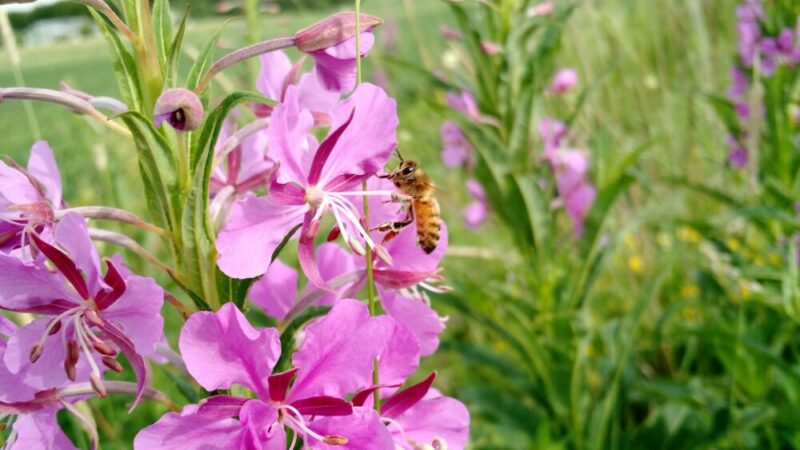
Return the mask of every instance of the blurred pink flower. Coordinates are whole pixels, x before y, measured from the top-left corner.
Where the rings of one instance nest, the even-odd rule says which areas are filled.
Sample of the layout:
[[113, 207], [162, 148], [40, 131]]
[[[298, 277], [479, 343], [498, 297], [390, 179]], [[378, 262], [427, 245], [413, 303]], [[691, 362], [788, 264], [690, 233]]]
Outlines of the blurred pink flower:
[[564, 206], [573, 223], [573, 229], [576, 236], [582, 235], [585, 220], [596, 196], [596, 191], [586, 178], [588, 171], [588, 154], [578, 150], [559, 150], [552, 160], [553, 167], [556, 177], [556, 185], [560, 200]]
[[545, 118], [539, 121], [539, 133], [543, 141], [544, 153], [544, 159], [551, 159], [556, 151], [561, 145], [562, 140], [566, 134], [566, 127], [564, 123], [552, 118]]
[[499, 44], [495, 42], [487, 40], [481, 40], [481, 48], [483, 52], [487, 55], [492, 56], [500, 53], [503, 51], [503, 47]]
[[445, 39], [453, 41], [459, 41], [463, 38], [461, 33], [458, 31], [445, 25], [441, 25], [439, 29], [440, 33]]
[[552, 94], [559, 94], [564, 93], [572, 89], [578, 83], [578, 74], [574, 69], [566, 68], [558, 71], [555, 75], [547, 89], [548, 92]]
[[474, 150], [471, 144], [463, 133], [460, 127], [454, 121], [446, 121], [441, 125], [440, 133], [443, 145], [441, 156], [444, 165], [450, 167], [456, 167], [464, 165], [471, 159]]
[[528, 17], [546, 16], [550, 14], [554, 11], [554, 2], [550, 1], [547, 1], [531, 6], [526, 13]]
[[474, 230], [480, 227], [487, 217], [489, 210], [488, 200], [483, 186], [476, 180], [472, 179], [467, 181], [467, 189], [474, 201], [467, 206], [463, 213], [464, 222], [469, 229]]
[[463, 91], [459, 94], [453, 92], [449, 92], [446, 97], [447, 104], [452, 108], [463, 113], [474, 122], [480, 122], [482, 117], [476, 101], [473, 95], [467, 91]]

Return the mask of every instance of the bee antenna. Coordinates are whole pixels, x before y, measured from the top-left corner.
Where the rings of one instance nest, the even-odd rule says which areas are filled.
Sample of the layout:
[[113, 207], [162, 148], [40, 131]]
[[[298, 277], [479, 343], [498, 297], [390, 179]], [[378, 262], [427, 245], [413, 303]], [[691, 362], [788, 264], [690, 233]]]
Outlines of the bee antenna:
[[404, 159], [400, 153], [398, 149], [396, 149], [396, 153], [398, 157], [399, 158], [401, 163], [404, 162]]

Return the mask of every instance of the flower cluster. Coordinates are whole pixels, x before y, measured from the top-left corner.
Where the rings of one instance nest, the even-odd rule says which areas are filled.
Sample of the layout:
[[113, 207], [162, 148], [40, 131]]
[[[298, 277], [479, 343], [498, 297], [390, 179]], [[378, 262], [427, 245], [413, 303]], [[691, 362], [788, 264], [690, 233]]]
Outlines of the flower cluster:
[[[446, 225], [440, 225], [440, 239], [434, 251], [420, 249], [413, 220], [384, 233], [385, 223], [398, 224], [413, 213], [412, 199], [387, 180], [384, 171], [396, 149], [398, 120], [395, 100], [377, 85], [357, 82], [358, 58], [366, 56], [374, 41], [372, 29], [383, 22], [373, 16], [339, 13], [294, 34], [239, 49], [210, 65], [190, 90], [168, 82], [150, 92], [163, 68], [147, 73], [150, 101], [127, 105], [113, 99], [94, 97], [64, 85], [62, 90], [0, 89], [4, 98], [46, 100], [96, 118], [137, 145], [146, 193], [148, 206], [167, 209], [159, 225], [146, 222], [130, 212], [103, 206], [68, 207], [62, 198], [61, 179], [52, 150], [44, 141], [34, 144], [27, 167], [0, 162], [0, 307], [21, 326], [0, 315], [0, 416], [11, 448], [74, 448], [57, 424], [55, 412], [65, 408], [89, 428], [95, 446], [98, 432], [75, 404], [91, 396], [102, 398], [111, 393], [132, 395], [131, 412], [143, 398], [159, 400], [174, 409], [136, 435], [135, 449], [206, 448], [294, 448], [301, 439], [305, 448], [366, 448], [375, 449], [464, 448], [469, 432], [469, 414], [463, 404], [432, 389], [436, 373], [408, 384], [423, 357], [435, 353], [446, 321], [432, 308], [429, 293], [447, 292], [439, 265], [449, 244]], [[259, 55], [263, 66], [256, 84], [262, 96], [236, 94], [254, 101], [249, 110], [216, 108], [202, 94], [215, 75], [236, 62]], [[147, 359], [183, 368], [211, 396], [179, 410], [166, 396], [151, 387]], [[101, 258], [94, 240], [122, 246], [164, 271], [199, 307], [195, 313], [151, 279], [134, 274], [118, 255]], [[118, 220], [156, 234], [168, 242], [176, 261], [172, 267], [124, 234], [90, 226], [88, 220]], [[187, 318], [179, 334], [180, 356], [167, 346], [161, 309], [166, 300]], [[246, 299], [276, 321], [278, 327], [254, 328], [243, 312]], [[308, 283], [299, 287], [300, 275], [280, 252], [291, 239], [298, 240], [296, 257]], [[209, 275], [246, 288], [239, 298], [219, 298], [232, 292], [210, 288]], [[102, 2], [91, 2], [126, 37], [136, 34]], [[280, 49], [292, 46], [314, 59], [313, 69], [303, 73], [303, 59], [293, 63]], [[119, 356], [126, 358], [134, 383], [107, 379], [109, 371], [126, 373]], [[143, 74], [163, 57], [139, 60]], [[330, 226], [326, 243], [317, 243], [322, 226]], [[212, 137], [198, 146], [191, 133]], [[120, 115], [106, 118], [96, 107], [112, 110]], [[354, 299], [367, 287], [368, 304]], [[205, 248], [198, 244], [198, 228], [204, 229]], [[200, 227], [186, 229], [192, 217]], [[112, 120], [121, 117], [127, 129]], [[214, 391], [234, 389], [224, 396]]]

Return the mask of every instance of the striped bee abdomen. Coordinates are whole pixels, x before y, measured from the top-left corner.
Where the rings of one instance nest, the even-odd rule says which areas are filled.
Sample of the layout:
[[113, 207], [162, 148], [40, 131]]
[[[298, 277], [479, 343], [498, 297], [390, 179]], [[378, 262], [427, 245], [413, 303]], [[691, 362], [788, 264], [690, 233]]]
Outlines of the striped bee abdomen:
[[440, 213], [438, 203], [434, 197], [427, 196], [416, 200], [413, 205], [416, 218], [417, 236], [418, 242], [422, 250], [429, 254], [435, 250], [438, 244], [440, 236]]

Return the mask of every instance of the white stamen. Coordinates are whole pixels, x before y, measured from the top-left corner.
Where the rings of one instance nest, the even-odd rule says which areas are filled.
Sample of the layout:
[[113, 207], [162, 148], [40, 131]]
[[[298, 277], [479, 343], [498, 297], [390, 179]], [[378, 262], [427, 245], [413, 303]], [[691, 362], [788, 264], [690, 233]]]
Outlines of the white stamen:
[[375, 191], [337, 191], [336, 194], [344, 196], [356, 196], [360, 197], [367, 196], [391, 196], [397, 192], [386, 190], [377, 190]]
[[321, 442], [324, 441], [324, 437], [315, 432], [308, 427], [305, 422], [303, 418], [301, 413], [295, 408], [288, 404], [284, 404], [280, 407], [287, 411], [289, 411], [296, 415], [296, 419], [292, 417], [288, 414], [285, 415], [286, 420], [297, 426], [302, 430], [304, 435], [308, 435]]
[[81, 325], [82, 325], [80, 320], [81, 314], [76, 314], [73, 319], [74, 325], [78, 339], [77, 340], [83, 352], [86, 356], [91, 367], [93, 372], [99, 376], [101, 372], [100, 371], [94, 359], [92, 354], [89, 350], [86, 341], [87, 339], [83, 332]]

